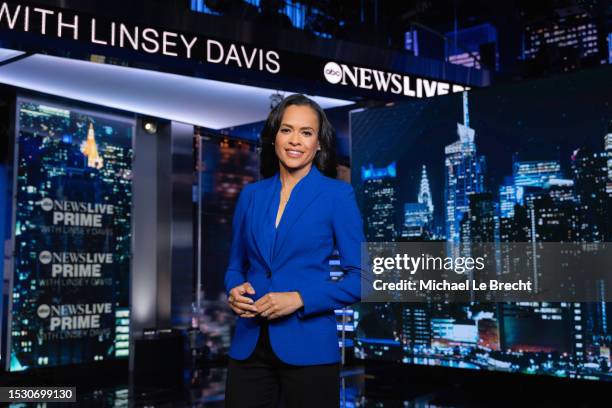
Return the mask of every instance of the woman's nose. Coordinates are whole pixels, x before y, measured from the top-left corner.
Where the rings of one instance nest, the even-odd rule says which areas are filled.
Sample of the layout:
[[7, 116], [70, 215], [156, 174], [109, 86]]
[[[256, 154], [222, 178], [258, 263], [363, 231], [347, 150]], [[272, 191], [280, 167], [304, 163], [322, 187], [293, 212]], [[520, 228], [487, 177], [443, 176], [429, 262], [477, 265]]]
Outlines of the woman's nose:
[[289, 143], [294, 144], [299, 144], [299, 136], [297, 132], [292, 132], [289, 141]]

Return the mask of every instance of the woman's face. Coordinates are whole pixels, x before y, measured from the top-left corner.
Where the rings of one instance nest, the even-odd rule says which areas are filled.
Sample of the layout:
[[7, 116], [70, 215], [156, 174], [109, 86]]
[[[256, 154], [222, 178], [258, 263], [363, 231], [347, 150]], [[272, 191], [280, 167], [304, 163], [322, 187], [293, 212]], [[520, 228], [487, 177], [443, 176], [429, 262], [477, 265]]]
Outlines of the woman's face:
[[314, 159], [316, 153], [320, 146], [318, 138], [319, 130], [319, 122], [317, 113], [310, 106], [298, 105], [291, 105], [286, 107], [275, 140], [275, 151], [278, 158], [282, 165], [289, 170], [296, 170], [302, 168], [311, 164]]

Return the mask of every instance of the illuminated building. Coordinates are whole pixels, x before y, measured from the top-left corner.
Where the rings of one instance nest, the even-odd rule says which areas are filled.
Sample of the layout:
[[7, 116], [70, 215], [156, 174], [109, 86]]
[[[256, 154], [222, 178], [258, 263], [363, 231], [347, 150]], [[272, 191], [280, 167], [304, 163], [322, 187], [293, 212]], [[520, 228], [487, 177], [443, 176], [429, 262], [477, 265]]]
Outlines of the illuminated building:
[[395, 210], [397, 198], [396, 187], [396, 163], [394, 162], [386, 167], [380, 168], [374, 168], [372, 164], [368, 167], [362, 167], [361, 172], [361, 177], [364, 185], [366, 238], [370, 241], [393, 241], [397, 235], [396, 233]]
[[477, 344], [478, 336], [477, 328], [473, 321], [458, 321], [453, 318], [431, 318], [432, 345], [444, 347], [460, 345], [465, 346], [474, 346]]
[[484, 186], [485, 158], [477, 155], [475, 140], [475, 130], [469, 127], [469, 118], [467, 94], [464, 91], [463, 98], [464, 124], [457, 124], [457, 132], [459, 140], [445, 147], [445, 164], [446, 168], [445, 185], [446, 219], [446, 237], [449, 242], [460, 242], [460, 226], [464, 216], [469, 210], [469, 201], [472, 194], [483, 192]]
[[428, 305], [424, 304], [411, 304], [406, 305], [402, 310], [402, 340], [405, 346], [410, 348], [425, 347], [430, 347], [431, 343], [430, 315]]
[[426, 170], [426, 166], [423, 166], [419, 191], [418, 196], [418, 202], [414, 203], [408, 203], [404, 204], [404, 222], [401, 236], [405, 238], [424, 237], [429, 235], [433, 220], [433, 210], [434, 210], [429, 182]]
[[544, 190], [538, 193], [529, 194], [530, 201], [530, 215], [534, 217], [532, 224], [532, 239], [538, 242], [571, 242], [576, 240], [576, 232], [578, 225], [575, 203], [571, 200], [567, 200], [567, 192], [563, 190], [551, 189], [553, 190]]
[[100, 156], [98, 151], [98, 147], [95, 139], [95, 135], [92, 123], [89, 123], [86, 140], [83, 143], [81, 147], [81, 151], [87, 158], [88, 162], [88, 167], [99, 169], [103, 168], [103, 160]]
[[575, 69], [579, 60], [591, 57], [597, 57], [599, 53], [598, 44], [598, 30], [595, 20], [589, 13], [578, 7], [557, 10], [555, 18], [542, 21], [534, 22], [526, 26], [523, 35], [523, 59], [527, 60], [536, 58], [539, 54], [549, 49], [559, 49], [565, 57], [563, 63], [563, 70]]
[[500, 186], [499, 191], [499, 200], [500, 216], [503, 218], [512, 218], [514, 215], [514, 209], [515, 205], [523, 205], [523, 200], [524, 188], [521, 186], [516, 186], [512, 180], [507, 180], [506, 184]]
[[560, 184], [554, 183], [549, 185], [548, 193], [555, 203], [560, 204], [567, 202], [573, 203], [575, 201], [574, 197], [573, 180], [563, 180], [564, 184]]
[[561, 167], [558, 161], [518, 161], [513, 163], [513, 177], [515, 186], [524, 187], [537, 187], [544, 188], [551, 179], [562, 179]]
[[430, 222], [430, 213], [426, 204], [420, 203], [406, 203], [404, 206], [404, 223], [402, 231], [402, 237], [423, 237]]
[[495, 204], [490, 193], [478, 193], [470, 196], [469, 211], [463, 219], [461, 225], [461, 242], [495, 242]]
[[[494, 248], [485, 244], [495, 242], [499, 233], [499, 219], [496, 215], [496, 206], [491, 193], [478, 193], [470, 195], [469, 211], [463, 218], [461, 222], [460, 238], [463, 245], [460, 248], [460, 252], [463, 256], [480, 257], [486, 258], [490, 260], [498, 260]], [[478, 279], [485, 279], [485, 273], [489, 272], [485, 270], [479, 273]], [[453, 252], [457, 253], [458, 248], [453, 247]], [[473, 243], [484, 243], [484, 245], [476, 245]]]
[[423, 165], [419, 192], [418, 197], [418, 203], [425, 204], [427, 207], [430, 217], [433, 216], [434, 207], [430, 189], [430, 186], [427, 174], [426, 166]]
[[513, 216], [509, 218], [502, 217], [500, 220], [500, 242], [527, 242], [530, 233], [529, 226], [530, 224], [526, 207], [522, 205], [515, 205]]
[[576, 150], [572, 156], [572, 168], [574, 176], [574, 191], [577, 204], [580, 227], [578, 233], [578, 241], [593, 242], [599, 242], [606, 241], [610, 213], [608, 209], [609, 202], [606, 190], [608, 175], [608, 158], [606, 153], [600, 152], [593, 152], [587, 148], [581, 148]]

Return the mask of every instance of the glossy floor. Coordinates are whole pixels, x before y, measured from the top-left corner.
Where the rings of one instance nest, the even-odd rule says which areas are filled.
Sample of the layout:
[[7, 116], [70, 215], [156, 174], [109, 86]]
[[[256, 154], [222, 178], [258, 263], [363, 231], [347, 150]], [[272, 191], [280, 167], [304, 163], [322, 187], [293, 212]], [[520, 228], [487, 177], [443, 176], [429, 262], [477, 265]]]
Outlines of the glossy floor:
[[[140, 389], [137, 393], [127, 385], [107, 388], [83, 390], [77, 389], [78, 402], [65, 405], [72, 407], [162, 407], [166, 408], [183, 407], [195, 407], [218, 408], [224, 407], [224, 388], [226, 373], [226, 368], [214, 368], [204, 371], [200, 371], [189, 379], [190, 386], [179, 392], [171, 392], [167, 390], [157, 388], [151, 389]], [[341, 392], [341, 407], [352, 408], [384, 408], [388, 407], [417, 408], [447, 408], [460, 407], [460, 405], [438, 405], [433, 401], [437, 398], [433, 395], [424, 395], [409, 401], [372, 399], [364, 397], [364, 370], [360, 367], [354, 367], [343, 371], [342, 375], [345, 386]], [[25, 404], [13, 404], [12, 407], [22, 407], [31, 406]], [[49, 408], [63, 406], [60, 404], [49, 404]], [[44, 408], [47, 404], [36, 404], [36, 408]]]

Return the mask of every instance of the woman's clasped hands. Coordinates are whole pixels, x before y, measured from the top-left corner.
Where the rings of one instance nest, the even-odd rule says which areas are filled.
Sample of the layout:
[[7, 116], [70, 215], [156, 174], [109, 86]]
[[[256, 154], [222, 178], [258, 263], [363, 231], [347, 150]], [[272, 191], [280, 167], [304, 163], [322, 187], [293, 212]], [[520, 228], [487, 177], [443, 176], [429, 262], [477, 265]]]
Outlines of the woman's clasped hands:
[[288, 292], [269, 292], [256, 301], [246, 295], [255, 295], [255, 290], [248, 281], [231, 289], [228, 298], [228, 302], [231, 309], [239, 316], [245, 318], [251, 318], [257, 316], [270, 320], [286, 316], [294, 312], [303, 306], [303, 301], [298, 291]]

